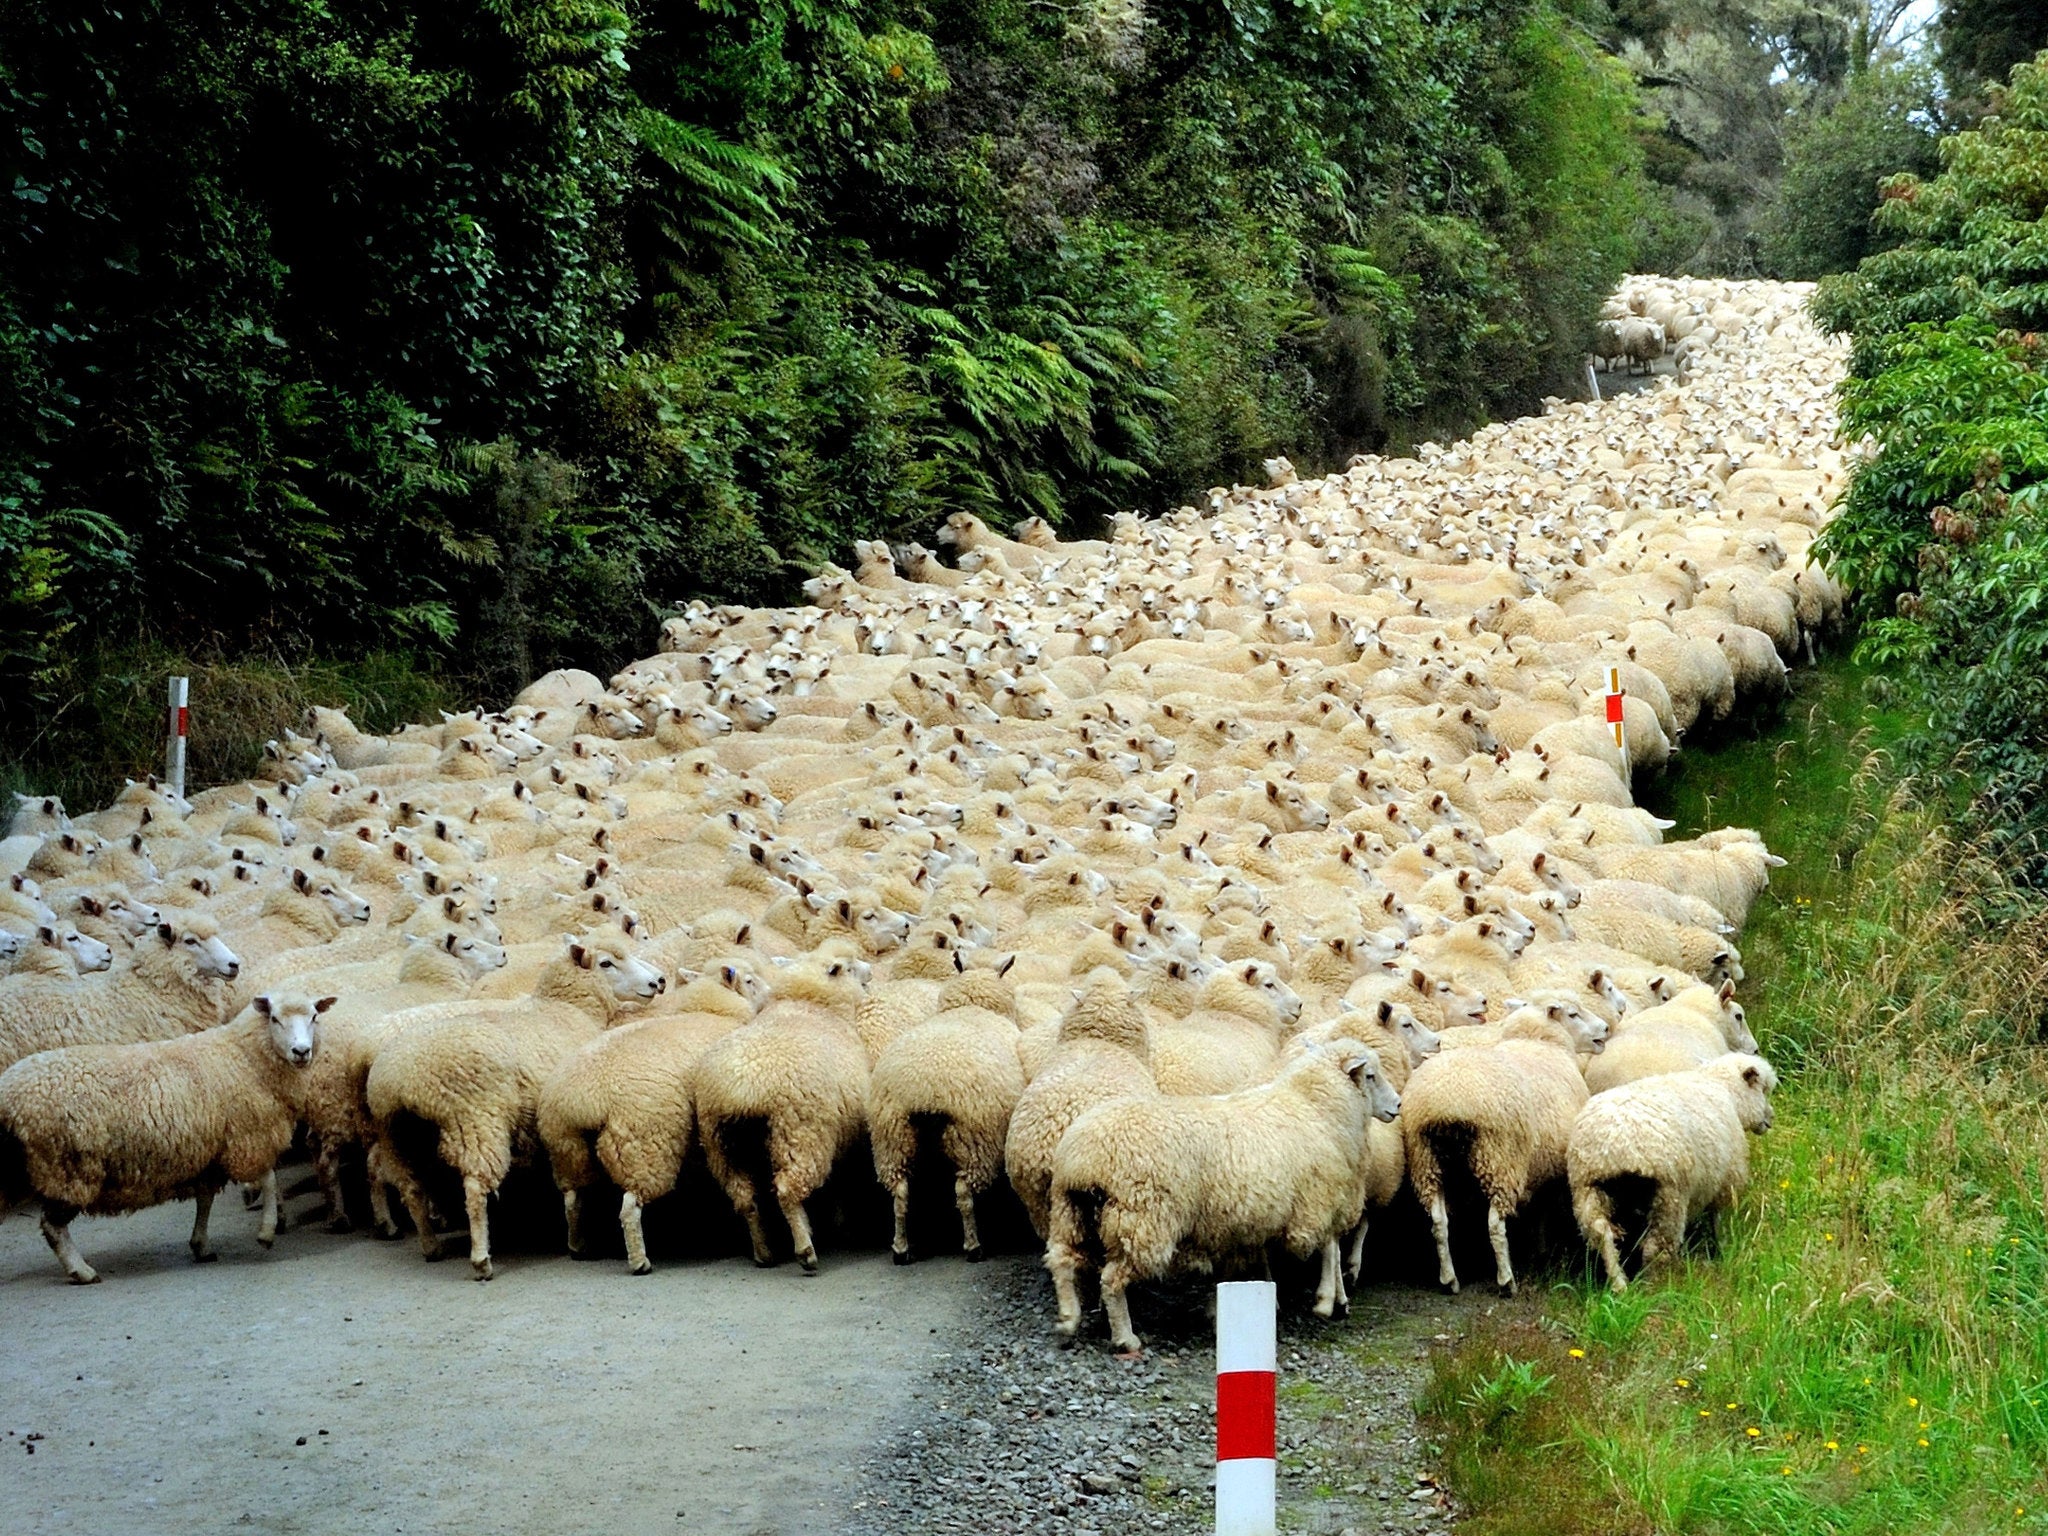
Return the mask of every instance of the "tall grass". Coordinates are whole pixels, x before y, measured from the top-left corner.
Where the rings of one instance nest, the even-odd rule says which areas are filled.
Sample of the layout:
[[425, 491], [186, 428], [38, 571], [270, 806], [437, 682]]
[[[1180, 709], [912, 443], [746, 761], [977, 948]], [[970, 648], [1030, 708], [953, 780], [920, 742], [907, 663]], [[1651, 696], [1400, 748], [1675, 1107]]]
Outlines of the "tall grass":
[[10, 712], [0, 743], [0, 807], [12, 808], [6, 792], [56, 793], [73, 809], [91, 809], [108, 801], [126, 778], [162, 771], [166, 731], [166, 681], [174, 674], [191, 678], [187, 783], [195, 788], [252, 776], [259, 769], [264, 743], [300, 726], [309, 703], [342, 707], [366, 730], [388, 731], [407, 721], [431, 718], [437, 708], [456, 708], [456, 683], [423, 670], [408, 655], [374, 652], [358, 658], [296, 657], [288, 654], [194, 655], [149, 642], [88, 652], [68, 669], [70, 685], [54, 707], [19, 720]]
[[[1896, 724], [1861, 705], [1861, 678], [1844, 670], [1818, 680], [1780, 736], [1726, 747], [1671, 786], [1671, 807], [1685, 822], [1755, 825], [1789, 861], [1744, 937], [1747, 1006], [1764, 1049], [1784, 1070], [1775, 1130], [1754, 1145], [1753, 1179], [1717, 1247], [1616, 1298], [1587, 1270], [1555, 1286], [1537, 1317], [1502, 1323], [1437, 1358], [1425, 1404], [1475, 1533], [1742, 1532], [1856, 1535], [2048, 1529], [2048, 1063], [2040, 1043], [2048, 999], [2048, 914], [2013, 887], [2000, 860], [1948, 832], [1945, 787], [1897, 782], [1881, 746]], [[1514, 1381], [1553, 1378], [1533, 1396]]]

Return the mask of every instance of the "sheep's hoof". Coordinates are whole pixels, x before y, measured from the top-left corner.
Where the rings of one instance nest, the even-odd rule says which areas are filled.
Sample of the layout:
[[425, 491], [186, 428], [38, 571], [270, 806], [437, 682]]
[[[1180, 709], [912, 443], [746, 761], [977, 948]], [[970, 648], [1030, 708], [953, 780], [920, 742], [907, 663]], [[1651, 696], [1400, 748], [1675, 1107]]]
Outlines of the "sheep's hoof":
[[1511, 1299], [1517, 1294], [1517, 1283], [1512, 1280], [1497, 1285], [1498, 1293], [1502, 1298]]
[[1144, 1351], [1141, 1343], [1135, 1340], [1127, 1345], [1116, 1350], [1114, 1358], [1121, 1362], [1138, 1362], [1144, 1360]]
[[192, 1252], [193, 1262], [200, 1264], [217, 1262], [219, 1256], [209, 1249], [199, 1249], [195, 1248]]
[[[403, 1236], [402, 1231], [395, 1225], [374, 1224], [371, 1230], [372, 1237], [380, 1241], [397, 1241]], [[343, 1228], [337, 1230], [347, 1230]]]
[[799, 1255], [800, 1268], [805, 1277], [816, 1277], [820, 1272], [818, 1259], [815, 1253]]
[[977, 1264], [983, 1262], [986, 1257], [984, 1249], [978, 1245], [964, 1249], [964, 1259], [971, 1264]]
[[88, 1269], [82, 1272], [67, 1272], [67, 1279], [68, 1283], [81, 1286], [101, 1283], [102, 1277], [95, 1271]]
[[629, 1273], [636, 1276], [643, 1276], [653, 1273], [652, 1263], [644, 1260], [638, 1264], [629, 1266]]
[[913, 1256], [909, 1249], [892, 1249], [892, 1262], [898, 1266], [907, 1266], [914, 1262]]
[[1456, 1279], [1446, 1281], [1439, 1281], [1439, 1288], [1442, 1293], [1448, 1295], [1459, 1295], [1460, 1287]]
[[259, 1245], [267, 1251], [274, 1247], [276, 1238], [274, 1233], [270, 1237], [259, 1235], [257, 1239]]
[[779, 1261], [771, 1254], [757, 1252], [752, 1255], [752, 1262], [756, 1267], [764, 1269], [776, 1267]]
[[487, 1282], [493, 1279], [495, 1275], [495, 1269], [490, 1259], [472, 1260], [473, 1279], [482, 1282]]
[[596, 1256], [593, 1251], [583, 1244], [569, 1244], [566, 1249], [568, 1255], [572, 1260], [583, 1261], [592, 1259]]
[[[353, 1223], [346, 1214], [332, 1217], [325, 1222], [324, 1229], [327, 1233], [338, 1235], [349, 1233], [354, 1230]], [[378, 1237], [390, 1237], [394, 1238], [398, 1235], [395, 1229], [388, 1234], [379, 1229], [373, 1229], [372, 1235]]]
[[438, 1240], [430, 1244], [422, 1244], [422, 1255], [424, 1260], [429, 1263], [439, 1263], [446, 1257], [446, 1249]]

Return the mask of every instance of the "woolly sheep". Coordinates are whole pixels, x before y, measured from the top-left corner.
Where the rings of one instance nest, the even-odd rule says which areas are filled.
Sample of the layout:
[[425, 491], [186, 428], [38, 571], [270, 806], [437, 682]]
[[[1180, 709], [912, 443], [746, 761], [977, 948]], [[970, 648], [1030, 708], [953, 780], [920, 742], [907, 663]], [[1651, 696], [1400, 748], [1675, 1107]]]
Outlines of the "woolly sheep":
[[1778, 1084], [1772, 1065], [1756, 1055], [1730, 1053], [1691, 1070], [1644, 1079], [1595, 1095], [1580, 1109], [1572, 1129], [1566, 1161], [1575, 1214], [1587, 1242], [1600, 1257], [1613, 1291], [1626, 1290], [1624, 1213], [1640, 1212], [1643, 1223], [1638, 1250], [1643, 1269], [1679, 1252], [1688, 1223], [1731, 1204], [1748, 1179], [1747, 1135], [1768, 1132], [1772, 1123], [1770, 1096]]
[[277, 1160], [292, 1141], [306, 1069], [316, 1051], [316, 1017], [335, 1001], [282, 993], [261, 995], [234, 1024], [166, 1040], [60, 1048], [26, 1058], [0, 1073], [0, 1214], [34, 1197], [42, 1202], [42, 1233], [73, 1284], [93, 1284], [101, 1278], [79, 1253], [68, 1228], [78, 1214], [120, 1214], [187, 1197], [196, 1201], [196, 1218], [189, 1245], [195, 1261], [211, 1260], [207, 1226], [213, 1198], [228, 1180], [264, 1185], [270, 1193], [257, 1239], [267, 1248], [274, 1240], [277, 1220], [273, 1176]]

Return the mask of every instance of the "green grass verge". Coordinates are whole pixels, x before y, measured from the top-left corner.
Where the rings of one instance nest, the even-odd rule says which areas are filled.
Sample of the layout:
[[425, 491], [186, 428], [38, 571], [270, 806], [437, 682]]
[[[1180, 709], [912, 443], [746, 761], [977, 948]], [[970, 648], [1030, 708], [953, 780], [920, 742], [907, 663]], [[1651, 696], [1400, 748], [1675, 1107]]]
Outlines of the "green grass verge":
[[1884, 748], [1903, 723], [1871, 707], [1869, 680], [1839, 662], [1805, 677], [1783, 723], [1760, 736], [1689, 754], [1684, 769], [1652, 792], [1688, 833], [1708, 824], [1756, 826], [1788, 861], [1742, 937], [1750, 1022], [1784, 1075], [1773, 1132], [1753, 1144], [1752, 1182], [1717, 1245], [1618, 1297], [1600, 1288], [1589, 1268], [1558, 1282], [1535, 1310], [1513, 1311], [1435, 1358], [1422, 1406], [1474, 1536], [1660, 1532], [1856, 1536], [2048, 1529], [2048, 1062], [2040, 1045], [2048, 994], [2048, 916], [2015, 893], [1998, 864], [1948, 835], [1940, 792], [1917, 800], [1892, 780]]
[[456, 683], [422, 669], [410, 656], [376, 651], [357, 658], [297, 658], [279, 654], [193, 655], [147, 641], [86, 651], [66, 665], [64, 694], [55, 708], [17, 717], [9, 712], [0, 731], [0, 822], [13, 806], [9, 791], [61, 795], [72, 810], [87, 811], [109, 802], [125, 778], [162, 771], [166, 722], [166, 683], [173, 674], [191, 678], [187, 785], [197, 788], [249, 777], [258, 771], [264, 742], [302, 725], [305, 707], [314, 703], [345, 708], [364, 730], [387, 732], [408, 721], [433, 718], [436, 708], [458, 709]]

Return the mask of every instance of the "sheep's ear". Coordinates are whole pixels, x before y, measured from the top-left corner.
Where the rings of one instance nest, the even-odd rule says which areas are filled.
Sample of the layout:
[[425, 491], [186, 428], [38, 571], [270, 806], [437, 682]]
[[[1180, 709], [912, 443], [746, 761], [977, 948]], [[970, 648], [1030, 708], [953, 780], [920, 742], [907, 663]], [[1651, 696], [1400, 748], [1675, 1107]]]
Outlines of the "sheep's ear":
[[160, 923], [157, 928], [157, 933], [161, 942], [168, 946], [175, 944], [177, 938], [175, 931], [169, 923]]
[[455, 932], [451, 931], [444, 934], [442, 946], [447, 953], [454, 953], [459, 937]]
[[589, 950], [579, 943], [572, 942], [569, 946], [569, 956], [573, 963], [580, 968], [587, 969], [592, 968], [592, 958]]
[[998, 977], [1006, 977], [1018, 958], [1013, 951], [996, 971]]
[[1381, 999], [1378, 1006], [1377, 1017], [1379, 1022], [1384, 1025], [1390, 1025], [1393, 1013], [1393, 1006], [1390, 1000]]
[[315, 1015], [323, 1014], [331, 1008], [339, 999], [335, 996], [331, 995], [316, 1000], [313, 1005]]
[[81, 913], [91, 916], [104, 916], [104, 908], [98, 900], [88, 894], [80, 897], [78, 906]]
[[268, 995], [259, 994], [252, 1001], [251, 1005], [258, 1015], [267, 1019], [273, 1017], [273, 1006], [272, 1001]]
[[310, 892], [311, 886], [311, 880], [307, 872], [300, 868], [294, 868], [292, 878], [292, 886], [304, 894]]
[[1755, 1066], [1749, 1066], [1744, 1069], [1743, 1076], [1744, 1082], [1750, 1087], [1762, 1089], [1762, 1074], [1759, 1068]]
[[1246, 966], [1242, 974], [1244, 981], [1248, 984], [1255, 984], [1258, 980], [1258, 971], [1257, 964], [1253, 963]]
[[1733, 981], [1726, 981], [1718, 993], [1718, 999], [1724, 1007], [1730, 1003], [1734, 996], [1735, 989]]
[[744, 945], [749, 942], [751, 931], [751, 924], [743, 924], [736, 934], [735, 939], [736, 944]]

